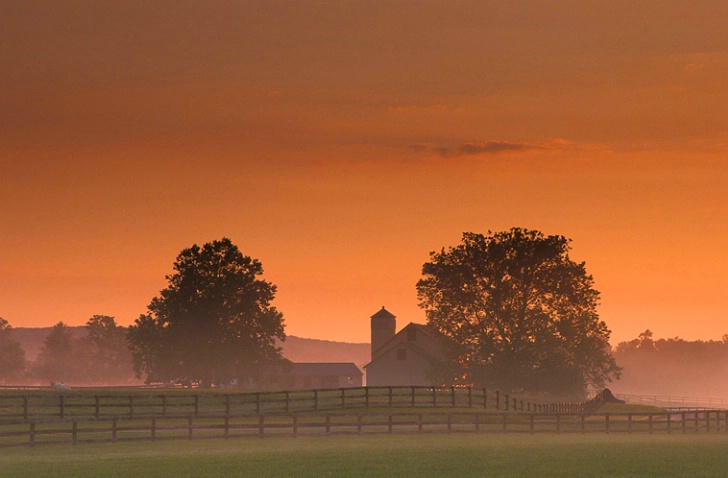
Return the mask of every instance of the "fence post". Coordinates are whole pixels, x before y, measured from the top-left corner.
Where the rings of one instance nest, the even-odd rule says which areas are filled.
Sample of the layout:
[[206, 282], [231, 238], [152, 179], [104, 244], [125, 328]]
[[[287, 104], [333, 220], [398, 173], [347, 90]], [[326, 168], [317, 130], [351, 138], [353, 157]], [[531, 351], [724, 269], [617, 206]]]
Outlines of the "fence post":
[[261, 409], [261, 404], [260, 393], [256, 393], [256, 413], [259, 414]]
[[653, 415], [651, 412], [648, 416], [648, 426], [649, 434], [652, 434], [653, 432]]
[[535, 414], [531, 413], [529, 415], [529, 429], [531, 434], [535, 433], [534, 432], [534, 415]]
[[346, 405], [345, 388], [341, 388], [341, 406], [342, 408], [346, 408]]
[[59, 411], [60, 417], [62, 420], [65, 416], [65, 410], [64, 399], [64, 395], [60, 394], [62, 395], [59, 395]]
[[167, 411], [166, 400], [166, 395], [162, 394], [161, 396], [162, 402], [162, 415], [165, 416], [166, 416]]
[[188, 415], [188, 439], [190, 439], [190, 441], [193, 437], [193, 418], [191, 414], [189, 417]]
[[416, 394], [415, 396], [416, 391], [415, 386], [412, 386], [411, 389], [411, 406], [414, 407], [415, 407], [416, 403], [416, 398], [415, 400]]
[[290, 393], [289, 391], [285, 391], [285, 411], [288, 412], [289, 412], [290, 408]]
[[369, 387], [365, 387], [365, 407], [368, 408], [369, 408]]
[[129, 414], [130, 418], [133, 418], [134, 417], [134, 413], [133, 396], [131, 395], [129, 395]]
[[509, 411], [510, 403], [510, 398], [509, 394], [504, 394], [505, 408], [506, 411]]
[[23, 397], [23, 420], [27, 422], [29, 415], [29, 398], [26, 394]]
[[628, 416], [628, 434], [631, 434], [632, 432], [632, 413], [629, 413]]
[[705, 413], [706, 417], [706, 432], [710, 432], [710, 411], [708, 410], [707, 409]]
[[695, 411], [694, 414], [694, 429], [696, 432], [699, 431], [699, 415], [697, 411]]
[[483, 409], [487, 409], [487, 390], [484, 386], [483, 391]]
[[500, 391], [498, 390], [497, 389], [495, 393], [496, 395], [496, 409], [499, 410], [500, 410]]
[[436, 387], [433, 386], [432, 388], [433, 396], [433, 407], [434, 409], [437, 405], [436, 391]]
[[468, 406], [471, 407], [473, 406], [472, 399], [472, 388], [470, 385], [468, 388]]
[[116, 442], [117, 440], [117, 417], [114, 417], [112, 420], [112, 442]]
[[195, 417], [199, 416], [199, 397], [196, 393], [194, 396], [194, 415]]
[[226, 416], [224, 418], [224, 438], [227, 439], [229, 438], [229, 418], [230, 417]]
[[318, 396], [318, 390], [314, 390], [314, 408], [317, 412], [318, 410], [318, 401], [319, 403]]
[[610, 418], [609, 413], [605, 413], [605, 434], [609, 434], [610, 432]]
[[156, 417], [153, 416], [151, 419], [151, 440], [154, 441], [156, 440]]
[[392, 407], [393, 403], [393, 387], [391, 386], [389, 386], [388, 390], [388, 394], [389, 406]]
[[97, 395], [95, 395], [95, 418], [98, 420], [100, 416], [100, 397]]
[[721, 431], [721, 419], [720, 414], [717, 410], [716, 413], [716, 431], [719, 432]]
[[230, 416], [230, 394], [225, 394], [225, 415], [226, 417]]
[[672, 425], [671, 418], [672, 414], [668, 412], [667, 417], [667, 430], [668, 434], [671, 434], [671, 423]]
[[686, 432], [686, 414], [685, 412], [681, 412], [682, 434]]

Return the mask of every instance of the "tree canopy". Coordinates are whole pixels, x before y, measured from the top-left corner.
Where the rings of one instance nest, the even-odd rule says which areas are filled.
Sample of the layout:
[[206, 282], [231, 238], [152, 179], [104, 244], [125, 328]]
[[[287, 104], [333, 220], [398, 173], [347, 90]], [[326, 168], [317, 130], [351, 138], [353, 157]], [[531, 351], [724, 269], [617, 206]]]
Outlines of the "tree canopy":
[[593, 278], [587, 274], [584, 263], [577, 263], [569, 258], [570, 240], [562, 236], [546, 236], [540, 231], [514, 228], [509, 231], [488, 234], [464, 233], [461, 245], [431, 253], [429, 262], [423, 264], [423, 278], [417, 283], [418, 297], [429, 324], [445, 338], [445, 362], [435, 371], [440, 381], [472, 383], [508, 390], [521, 390], [562, 395], [584, 396], [588, 385], [599, 387], [619, 375], [619, 369], [611, 355], [608, 343], [610, 332], [597, 313], [599, 294], [593, 287]]
[[11, 335], [12, 328], [6, 319], [0, 318], [0, 383], [7, 383], [21, 377], [26, 367], [25, 352], [20, 343], [14, 340]]
[[173, 266], [174, 273], [167, 276], [168, 286], [148, 305], [148, 313], [139, 317], [128, 333], [136, 375], [146, 374], [146, 382], [167, 381], [198, 382], [206, 386], [216, 383], [226, 383], [234, 379], [241, 381], [256, 381], [267, 366], [282, 362], [280, 348], [275, 346], [275, 339], [285, 340], [283, 316], [271, 303], [275, 296], [276, 286], [260, 278], [264, 269], [259, 261], [243, 254], [227, 237], [201, 246], [195, 245], [180, 252]]
[[73, 334], [69, 326], [62, 322], [58, 322], [51, 330], [44, 340], [43, 345], [33, 365], [32, 373], [36, 378], [47, 381], [60, 381], [67, 382], [79, 379], [79, 363], [76, 344]]
[[103, 315], [93, 315], [86, 323], [85, 327], [88, 332], [86, 336], [79, 340], [78, 346], [84, 359], [82, 363], [85, 369], [83, 374], [84, 380], [90, 383], [109, 384], [122, 384], [128, 382], [131, 377], [132, 360], [128, 345], [125, 327], [117, 325], [114, 317]]

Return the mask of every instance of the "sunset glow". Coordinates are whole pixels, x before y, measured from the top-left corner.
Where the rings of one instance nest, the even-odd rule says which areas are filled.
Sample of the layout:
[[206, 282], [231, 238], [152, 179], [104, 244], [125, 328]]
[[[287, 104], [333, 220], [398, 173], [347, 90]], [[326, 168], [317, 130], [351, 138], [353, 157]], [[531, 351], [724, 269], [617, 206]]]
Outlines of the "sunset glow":
[[40, 2], [11, 0], [0, 3], [0, 315], [14, 327], [50, 326], [60, 321], [81, 326], [94, 314], [114, 316], [120, 325], [130, 325], [165, 285], [175, 257], [183, 248], [226, 237], [264, 265], [264, 277], [279, 287], [275, 304], [284, 315], [288, 335], [351, 342], [369, 341], [369, 317], [384, 305], [398, 317], [398, 327], [426, 320], [417, 303], [415, 286], [430, 252], [459, 243], [464, 231], [483, 232], [522, 227], [572, 238], [572, 258], [584, 262], [602, 296], [600, 314], [612, 331], [612, 344], [631, 339], [649, 327], [657, 337], [718, 340], [728, 332], [728, 34], [728, 6], [723, 2], [550, 2], [178, 2]]

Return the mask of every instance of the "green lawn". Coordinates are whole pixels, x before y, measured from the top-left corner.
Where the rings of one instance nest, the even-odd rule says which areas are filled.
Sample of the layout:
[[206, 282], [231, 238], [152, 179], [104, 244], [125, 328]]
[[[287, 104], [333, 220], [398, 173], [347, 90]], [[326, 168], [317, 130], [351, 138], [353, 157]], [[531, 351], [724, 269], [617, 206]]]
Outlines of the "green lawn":
[[481, 435], [463, 434], [459, 435], [396, 435], [221, 440], [213, 440], [66, 445], [6, 449], [0, 450], [0, 474], [3, 478], [20, 477], [233, 477], [450, 477], [664, 477], [725, 477], [728, 470], [728, 435], [689, 434], [683, 435]]

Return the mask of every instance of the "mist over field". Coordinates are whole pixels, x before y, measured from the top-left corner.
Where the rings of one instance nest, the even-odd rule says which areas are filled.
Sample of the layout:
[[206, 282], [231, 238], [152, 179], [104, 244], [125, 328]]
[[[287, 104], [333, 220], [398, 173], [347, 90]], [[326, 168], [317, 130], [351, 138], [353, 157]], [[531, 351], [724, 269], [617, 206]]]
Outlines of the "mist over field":
[[[728, 373], [728, 341], [687, 341], [680, 339], [653, 339], [651, 334], [643, 334], [634, 340], [620, 343], [613, 348], [613, 354], [619, 366], [623, 368], [621, 378], [608, 386], [614, 393], [654, 396], [728, 398], [728, 383], [723, 379]], [[277, 342], [282, 347], [284, 357], [294, 362], [353, 362], [361, 371], [370, 359], [370, 343], [348, 343], [288, 336], [284, 342]], [[31, 362], [36, 359], [51, 328], [13, 328], [14, 337], [21, 343], [26, 352], [26, 358]], [[88, 331], [83, 327], [70, 327], [74, 337], [78, 339], [85, 337]], [[144, 382], [133, 377], [130, 363], [128, 378], [123, 384], [140, 384]], [[21, 382], [46, 384], [27, 377]], [[91, 382], [82, 382], [75, 385], [103, 385]]]

